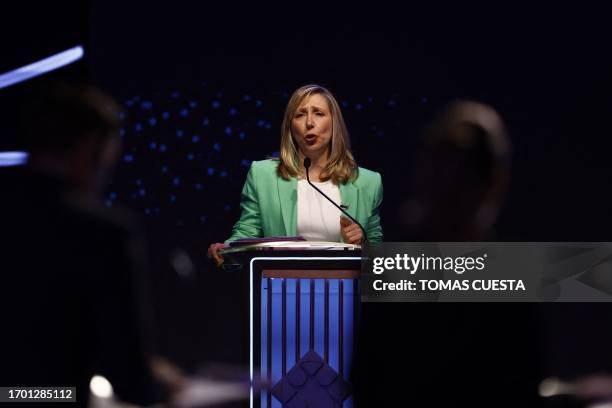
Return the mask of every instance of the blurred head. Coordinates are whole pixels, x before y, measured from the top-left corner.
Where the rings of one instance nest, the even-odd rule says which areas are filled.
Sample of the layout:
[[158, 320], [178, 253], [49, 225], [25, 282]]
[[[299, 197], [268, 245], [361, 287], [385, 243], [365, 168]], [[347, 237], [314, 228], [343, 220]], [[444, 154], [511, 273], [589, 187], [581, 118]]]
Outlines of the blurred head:
[[471, 101], [460, 101], [452, 104], [427, 127], [424, 133], [425, 148], [418, 161], [416, 174], [417, 194], [410, 221], [425, 227], [436, 240], [469, 240], [484, 239], [496, 220], [508, 187], [510, 171], [510, 143], [501, 117], [489, 106]]
[[322, 157], [326, 159], [327, 163], [321, 176], [323, 180], [331, 179], [336, 183], [344, 183], [356, 177], [357, 166], [351, 152], [349, 135], [339, 106], [332, 94], [324, 87], [317, 85], [307, 85], [298, 89], [292, 94], [286, 109], [281, 130], [281, 139], [279, 175], [286, 179], [300, 175], [301, 162], [304, 157], [309, 157], [314, 160]]
[[100, 192], [107, 176], [113, 167], [120, 152], [119, 126], [118, 117], [119, 107], [111, 97], [99, 90], [88, 86], [61, 84], [55, 84], [34, 92], [21, 112], [22, 132], [26, 148], [30, 153], [30, 165], [64, 178], [83, 191]]

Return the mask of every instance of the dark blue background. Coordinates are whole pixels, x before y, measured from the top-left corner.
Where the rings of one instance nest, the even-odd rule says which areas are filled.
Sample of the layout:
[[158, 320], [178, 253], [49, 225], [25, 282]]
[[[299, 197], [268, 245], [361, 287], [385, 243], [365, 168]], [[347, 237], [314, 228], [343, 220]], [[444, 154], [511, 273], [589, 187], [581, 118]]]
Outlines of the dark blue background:
[[[280, 124], [288, 95], [304, 83], [316, 82], [329, 87], [341, 102], [359, 165], [382, 173], [385, 190], [382, 218], [386, 241], [401, 241], [405, 234], [397, 219], [401, 202], [410, 195], [412, 158], [418, 148], [420, 129], [433, 114], [455, 98], [471, 98], [493, 105], [505, 118], [515, 147], [511, 191], [497, 229], [500, 240], [607, 241], [612, 218], [609, 214], [610, 148], [609, 114], [612, 106], [608, 31], [598, 10], [497, 6], [486, 9], [446, 8], [431, 9], [390, 7], [383, 4], [349, 7], [327, 4], [301, 4], [270, 10], [265, 5], [169, 3], [91, 1], [72, 9], [55, 4], [32, 10], [24, 6], [14, 11], [12, 23], [2, 27], [2, 72], [80, 43], [85, 46], [86, 59], [53, 75], [92, 81], [112, 93], [124, 105], [123, 134], [125, 151], [106, 198], [109, 206], [126, 206], [141, 214], [147, 227], [152, 252], [163, 347], [184, 366], [193, 368], [206, 358], [233, 360], [231, 338], [240, 343], [230, 317], [241, 312], [237, 305], [232, 310], [231, 285], [204, 258], [208, 244], [226, 239], [239, 213], [239, 195], [250, 161], [264, 159], [278, 150]], [[6, 129], [1, 148], [19, 148], [19, 138], [11, 132], [11, 102], [19, 87], [2, 91], [2, 120]], [[177, 276], [168, 259], [178, 247], [192, 256], [197, 274], [188, 279]]]

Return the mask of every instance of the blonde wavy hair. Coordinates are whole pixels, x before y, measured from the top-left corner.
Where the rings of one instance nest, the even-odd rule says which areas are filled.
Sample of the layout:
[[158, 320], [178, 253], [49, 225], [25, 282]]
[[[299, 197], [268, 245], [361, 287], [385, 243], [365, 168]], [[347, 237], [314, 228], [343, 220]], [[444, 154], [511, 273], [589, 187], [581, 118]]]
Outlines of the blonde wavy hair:
[[339, 105], [330, 91], [320, 85], [311, 84], [300, 87], [293, 93], [287, 105], [281, 128], [280, 162], [277, 169], [278, 175], [286, 180], [300, 175], [300, 166], [298, 148], [291, 132], [291, 124], [296, 111], [305, 99], [316, 94], [322, 95], [328, 102], [332, 119], [332, 133], [329, 151], [329, 160], [320, 177], [322, 181], [332, 180], [335, 184], [344, 184], [350, 181], [354, 181], [358, 176], [358, 166], [351, 152], [349, 135]]

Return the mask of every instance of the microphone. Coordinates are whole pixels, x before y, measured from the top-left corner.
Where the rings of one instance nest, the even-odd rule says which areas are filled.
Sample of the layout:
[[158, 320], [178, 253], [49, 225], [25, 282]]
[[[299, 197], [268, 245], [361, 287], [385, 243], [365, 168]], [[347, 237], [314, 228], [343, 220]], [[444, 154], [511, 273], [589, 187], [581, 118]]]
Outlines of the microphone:
[[311, 158], [305, 157], [303, 164], [306, 171], [307, 182], [318, 192], [324, 197], [333, 205], [337, 208], [345, 215], [360, 227], [363, 233], [363, 237], [362, 244], [366, 243], [368, 241], [367, 234], [363, 226], [354, 218], [340, 206], [336, 204], [333, 200], [324, 193], [310, 181], [309, 176], [309, 168], [311, 165]]

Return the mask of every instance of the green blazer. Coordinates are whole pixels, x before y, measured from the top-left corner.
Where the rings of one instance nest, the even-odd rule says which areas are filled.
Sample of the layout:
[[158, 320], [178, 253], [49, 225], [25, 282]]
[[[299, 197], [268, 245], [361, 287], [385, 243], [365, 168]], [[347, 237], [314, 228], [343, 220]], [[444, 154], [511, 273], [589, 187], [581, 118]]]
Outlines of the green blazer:
[[[241, 216], [234, 226], [230, 237], [225, 243], [244, 237], [297, 236], [297, 178], [285, 180], [278, 176], [276, 171], [279, 160], [271, 160], [253, 161], [241, 194]], [[380, 221], [380, 210], [383, 194], [381, 178], [380, 174], [363, 168], [359, 168], [359, 175], [356, 181], [339, 185], [341, 204], [348, 205], [346, 211], [363, 225], [366, 230], [369, 242], [381, 242], [383, 236]]]

